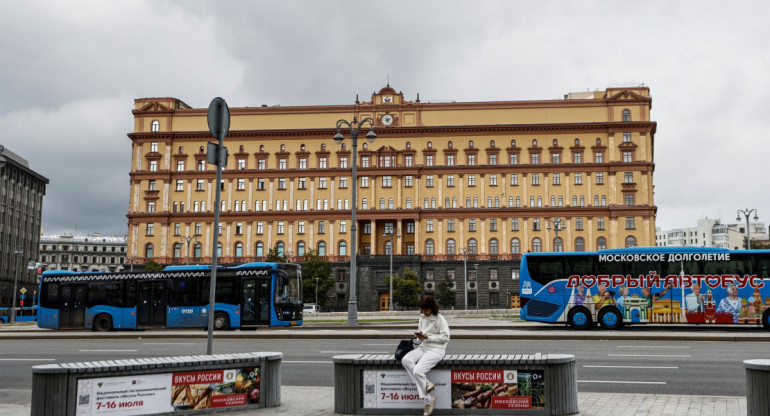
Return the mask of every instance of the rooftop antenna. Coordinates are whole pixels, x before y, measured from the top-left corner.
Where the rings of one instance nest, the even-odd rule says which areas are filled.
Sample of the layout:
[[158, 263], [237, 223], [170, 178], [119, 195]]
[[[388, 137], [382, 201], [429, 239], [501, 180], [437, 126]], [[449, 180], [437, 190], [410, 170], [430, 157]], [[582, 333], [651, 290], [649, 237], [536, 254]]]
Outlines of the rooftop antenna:
[[389, 74], [387, 74], [387, 87], [390, 87], [389, 82]]

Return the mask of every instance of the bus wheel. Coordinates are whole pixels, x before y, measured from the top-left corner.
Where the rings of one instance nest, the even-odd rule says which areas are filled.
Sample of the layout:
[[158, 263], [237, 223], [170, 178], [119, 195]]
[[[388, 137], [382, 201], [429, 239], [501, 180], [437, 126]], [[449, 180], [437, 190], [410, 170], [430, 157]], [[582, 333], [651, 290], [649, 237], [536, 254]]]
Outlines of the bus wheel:
[[227, 330], [230, 328], [229, 321], [229, 317], [226, 313], [222, 312], [216, 312], [214, 318], [214, 330]]
[[575, 329], [581, 330], [590, 328], [592, 326], [592, 322], [591, 313], [586, 308], [578, 307], [571, 310], [568, 316], [568, 323]]
[[766, 330], [770, 330], [770, 309], [768, 309], [764, 311], [762, 318], [762, 322], [763, 326]]
[[100, 314], [94, 318], [93, 329], [94, 331], [103, 332], [109, 332], [112, 328], [112, 320], [110, 316], [105, 314]]
[[606, 329], [617, 329], [621, 327], [623, 322], [622, 317], [619, 311], [613, 307], [609, 307], [602, 310], [599, 315], [598, 319], [601, 325]]

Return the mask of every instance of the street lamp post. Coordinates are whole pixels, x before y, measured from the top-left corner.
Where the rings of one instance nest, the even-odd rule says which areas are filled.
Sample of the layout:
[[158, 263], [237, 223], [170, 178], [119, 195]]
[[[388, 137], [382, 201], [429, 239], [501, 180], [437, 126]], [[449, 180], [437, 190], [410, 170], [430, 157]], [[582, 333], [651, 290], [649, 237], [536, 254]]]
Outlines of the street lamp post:
[[558, 232], [566, 228], [566, 226], [562, 223], [566, 222], [560, 218], [554, 218], [549, 220], [546, 220], [547, 224], [547, 230], [551, 231], [552, 225], [555, 233], [554, 241], [553, 246], [554, 244], [554, 252], [559, 252], [563, 251], [563, 246], [557, 246], [558, 242]]
[[16, 301], [17, 283], [19, 271], [21, 267], [21, 258], [23, 253], [20, 247], [17, 248], [14, 253], [17, 258], [17, 267], [14, 274], [14, 282], [12, 296], [11, 312], [10, 323], [16, 323], [16, 311], [15, 307]]
[[347, 325], [358, 325], [357, 312], [356, 286], [357, 268], [356, 262], [357, 252], [357, 222], [356, 218], [357, 198], [357, 142], [361, 127], [364, 123], [369, 123], [370, 129], [366, 135], [367, 141], [372, 142], [376, 139], [376, 135], [373, 130], [374, 124], [374, 120], [370, 117], [365, 118], [359, 122], [354, 115], [353, 121], [349, 122], [343, 119], [338, 120], [336, 124], [337, 132], [333, 138], [336, 144], [341, 145], [345, 138], [342, 134], [341, 130], [343, 126], [347, 126], [350, 131], [352, 146], [352, 201], [351, 210], [352, 222], [351, 226], [350, 285], [350, 295], [349, 299]]
[[463, 252], [464, 260], [464, 300], [465, 310], [469, 309], [468, 308], [468, 303], [467, 282], [467, 248], [463, 248], [459, 249]]
[[191, 241], [197, 239], [197, 237], [195, 236], [181, 236], [181, 240], [186, 241], [187, 246], [186, 257], [186, 264], [189, 265], [190, 251], [190, 245]]
[[390, 228], [390, 231], [385, 231], [383, 237], [389, 237], [390, 241], [390, 264], [389, 287], [389, 298], [388, 311], [393, 311], [393, 259], [394, 249], [393, 238], [395, 230]]
[[750, 209], [746, 208], [745, 210], [737, 210], [737, 216], [736, 220], [739, 221], [741, 220], [741, 213], [745, 217], [747, 226], [747, 249], [751, 250], [750, 231], [750, 223], [749, 225], [750, 218], [752, 211], [754, 214], [754, 221], [758, 221], [757, 209]]

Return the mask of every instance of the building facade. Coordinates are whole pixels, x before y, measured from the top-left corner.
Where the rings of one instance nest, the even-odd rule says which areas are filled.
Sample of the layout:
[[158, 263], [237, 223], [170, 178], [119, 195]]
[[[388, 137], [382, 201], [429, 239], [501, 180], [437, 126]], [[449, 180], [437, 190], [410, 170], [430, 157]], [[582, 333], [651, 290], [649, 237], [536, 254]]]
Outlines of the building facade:
[[[230, 153], [221, 184], [220, 262], [235, 263], [262, 259], [271, 247], [300, 261], [310, 249], [336, 263], [338, 284], [330, 295], [343, 308], [347, 301], [347, 262], [352, 251], [359, 252], [358, 302], [361, 310], [376, 310], [381, 304], [392, 249], [396, 275], [408, 266], [420, 276], [429, 294], [438, 280], [457, 279], [458, 307], [463, 307], [467, 287], [482, 307], [504, 305], [518, 292], [518, 258], [526, 251], [579, 251], [654, 244], [656, 208], [653, 199], [653, 146], [656, 123], [650, 120], [651, 99], [648, 87], [614, 88], [589, 93], [567, 94], [563, 100], [435, 103], [408, 99], [388, 85], [372, 95], [370, 100], [347, 105], [231, 108], [230, 132], [224, 142]], [[206, 162], [206, 143], [214, 140], [207, 129], [207, 108], [193, 108], [176, 98], [145, 98], [135, 100], [130, 187], [128, 253], [141, 263], [151, 260], [161, 263], [210, 262], [216, 170]], [[357, 148], [357, 182], [352, 184], [352, 143], [348, 129], [340, 130], [347, 138], [338, 146], [334, 141], [337, 120], [372, 119], [377, 137], [371, 144], [365, 137], [369, 124], [363, 125]], [[352, 187], [357, 190], [357, 247], [351, 247]]]
[[34, 268], [28, 268], [29, 263], [38, 257], [38, 244], [40, 236], [43, 198], [48, 180], [30, 168], [26, 160], [0, 144], [0, 306], [11, 306], [15, 281], [17, 293], [16, 292], [17, 305], [21, 295], [20, 290], [25, 289], [31, 295], [37, 291], [37, 280]]
[[101, 236], [97, 233], [90, 235], [75, 235], [71, 234], [57, 235], [43, 235], [40, 239], [39, 261], [46, 270], [67, 270], [80, 272], [93, 271], [118, 272], [131, 268], [131, 259], [126, 257], [126, 238], [122, 236]]
[[[746, 223], [722, 224], [719, 219], [699, 219], [695, 227], [656, 231], [656, 246], [680, 247], [684, 246], [697, 247], [712, 247], [736, 250], [744, 249], [747, 232]], [[768, 229], [763, 222], [749, 222], [749, 229], [752, 241], [767, 241], [770, 237]]]

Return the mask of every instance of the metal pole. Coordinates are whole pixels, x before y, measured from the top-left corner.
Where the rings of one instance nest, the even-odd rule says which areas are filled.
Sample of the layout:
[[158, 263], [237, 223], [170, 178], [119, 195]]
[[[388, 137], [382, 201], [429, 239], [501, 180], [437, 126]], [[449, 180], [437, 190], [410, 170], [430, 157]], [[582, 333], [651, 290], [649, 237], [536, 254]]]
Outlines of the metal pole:
[[750, 231], [750, 216], [753, 211], [755, 215], [755, 221], [759, 220], [757, 214], [757, 209], [751, 209], [747, 208], [744, 210], [737, 210], [738, 213], [737, 220], [741, 220], [741, 213], [745, 216], [747, 227], [747, 249], [751, 250]]
[[464, 300], [465, 310], [469, 309], [468, 308], [467, 278], [467, 248], [462, 249], [464, 256], [464, 295], [465, 293]]
[[16, 302], [17, 284], [19, 270], [21, 266], [20, 260], [23, 254], [20, 247], [17, 247], [14, 253], [17, 258], [17, 266], [14, 275], [14, 282], [11, 308], [11, 312], [10, 323], [16, 323], [16, 311], [15, 306]]
[[390, 245], [391, 243], [390, 252], [390, 267], [389, 290], [389, 300], [388, 311], [392, 311], [393, 301], [393, 284], [392, 286], [393, 278], [393, 254], [394, 250], [393, 239], [393, 233], [391, 230], [390, 237]]

